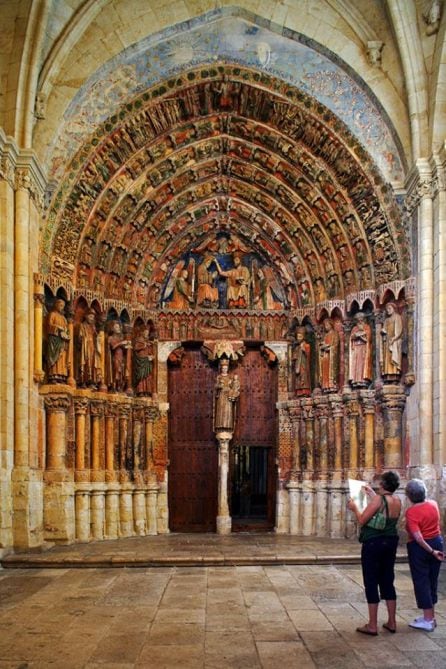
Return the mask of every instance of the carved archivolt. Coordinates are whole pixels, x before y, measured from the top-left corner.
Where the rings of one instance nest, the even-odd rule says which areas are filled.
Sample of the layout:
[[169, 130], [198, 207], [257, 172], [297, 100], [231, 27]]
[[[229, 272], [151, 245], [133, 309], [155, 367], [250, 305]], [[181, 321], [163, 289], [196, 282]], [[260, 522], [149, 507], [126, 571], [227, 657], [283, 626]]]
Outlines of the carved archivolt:
[[242, 309], [264, 312], [309, 309], [328, 301], [344, 301], [348, 295], [371, 290], [382, 284], [410, 276], [408, 246], [399, 212], [389, 190], [366, 154], [338, 119], [311, 98], [277, 80], [240, 67], [223, 66], [211, 71], [192, 71], [163, 87], [147, 92], [101, 126], [73, 160], [48, 212], [41, 263], [43, 272], [82, 291], [137, 308], [182, 311]]

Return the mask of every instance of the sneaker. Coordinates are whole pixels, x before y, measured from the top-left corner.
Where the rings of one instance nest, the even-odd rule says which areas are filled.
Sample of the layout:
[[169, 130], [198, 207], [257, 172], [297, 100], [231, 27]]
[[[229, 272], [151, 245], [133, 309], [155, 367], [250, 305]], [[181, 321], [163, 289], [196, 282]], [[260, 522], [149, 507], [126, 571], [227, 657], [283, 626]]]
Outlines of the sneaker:
[[419, 618], [412, 621], [414, 622], [409, 623], [409, 627], [422, 630], [429, 632], [430, 632], [434, 631], [435, 627], [435, 621], [433, 620], [429, 621], [424, 619], [425, 618]]
[[[415, 618], [413, 622], [416, 623], [424, 621], [424, 616], [420, 616], [420, 617]], [[437, 627], [437, 623], [435, 617], [433, 620], [434, 625], [435, 629]]]

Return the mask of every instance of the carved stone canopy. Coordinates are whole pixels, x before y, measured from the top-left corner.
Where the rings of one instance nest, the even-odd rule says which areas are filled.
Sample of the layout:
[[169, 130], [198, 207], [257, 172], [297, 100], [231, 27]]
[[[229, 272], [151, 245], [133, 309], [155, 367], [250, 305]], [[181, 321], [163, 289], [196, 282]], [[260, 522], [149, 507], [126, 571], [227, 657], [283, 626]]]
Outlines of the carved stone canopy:
[[235, 341], [221, 340], [219, 341], [208, 341], [203, 343], [202, 352], [205, 354], [209, 361], [214, 361], [222, 358], [226, 358], [230, 360], [237, 360], [243, 356], [245, 349], [243, 341]]

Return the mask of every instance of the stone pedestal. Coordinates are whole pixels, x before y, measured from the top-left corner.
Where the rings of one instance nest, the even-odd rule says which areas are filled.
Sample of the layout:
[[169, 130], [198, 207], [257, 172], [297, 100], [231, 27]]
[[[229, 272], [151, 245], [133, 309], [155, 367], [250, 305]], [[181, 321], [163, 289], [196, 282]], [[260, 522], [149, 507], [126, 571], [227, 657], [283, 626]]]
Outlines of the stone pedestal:
[[159, 487], [155, 480], [149, 483], [147, 490], [146, 504], [147, 526], [147, 534], [151, 535], [155, 535], [158, 533], [157, 520], [157, 498]]
[[120, 533], [119, 495], [119, 486], [115, 483], [108, 483], [105, 498], [105, 534], [107, 539], [115, 539], [119, 537]]
[[67, 471], [53, 471], [47, 470], [44, 474], [44, 493], [43, 497], [44, 511], [44, 540], [62, 543], [70, 543], [74, 541], [75, 537], [75, 502], [73, 474]]
[[89, 486], [82, 485], [82, 487], [77, 483], [75, 495], [75, 517], [76, 539], [81, 542], [88, 542], [90, 539], [90, 495]]
[[92, 537], [96, 540], [101, 540], [104, 538], [105, 520], [105, 490], [104, 485], [96, 484], [94, 488], [91, 492], [91, 529]]
[[133, 492], [131, 484], [124, 484], [121, 486], [120, 505], [120, 536], [125, 537], [133, 536], [134, 533], [133, 528], [133, 505], [132, 500]]
[[42, 472], [38, 470], [33, 470], [23, 467], [15, 467], [12, 472], [10, 484], [14, 509], [13, 518], [14, 544], [17, 549], [28, 549], [42, 545], [45, 537], [42, 526], [43, 510], [43, 493]]
[[145, 491], [142, 489], [135, 489], [133, 496], [133, 507], [134, 527], [136, 535], [142, 536], [146, 534], [146, 508]]
[[298, 535], [300, 530], [299, 517], [299, 509], [300, 487], [298, 482], [291, 480], [287, 485], [289, 496], [289, 531], [290, 535]]

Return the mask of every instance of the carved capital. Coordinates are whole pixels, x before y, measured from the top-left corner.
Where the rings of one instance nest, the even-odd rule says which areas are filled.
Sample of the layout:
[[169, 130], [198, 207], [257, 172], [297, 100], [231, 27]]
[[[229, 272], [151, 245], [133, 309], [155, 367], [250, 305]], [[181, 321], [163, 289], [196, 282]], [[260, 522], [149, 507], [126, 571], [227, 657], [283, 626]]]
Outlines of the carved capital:
[[45, 408], [48, 413], [66, 413], [70, 406], [70, 398], [66, 395], [49, 395], [45, 397], [44, 402]]
[[365, 415], [370, 415], [375, 413], [375, 401], [374, 392], [365, 390], [360, 392], [360, 401]]
[[367, 41], [367, 52], [369, 63], [373, 66], [377, 67], [381, 67], [382, 61], [382, 51], [384, 44], [382, 41], [375, 40]]
[[34, 293], [33, 296], [34, 303], [35, 307], [38, 307], [39, 306], [43, 308], [43, 307], [45, 303], [45, 296], [42, 294], [38, 293]]
[[303, 407], [303, 417], [305, 421], [310, 421], [314, 419], [315, 413], [314, 408], [311, 406], [305, 406], [307, 407]]
[[135, 405], [137, 406], [134, 406], [132, 412], [134, 422], [135, 421], [143, 422], [144, 421], [145, 413], [145, 408], [142, 406]]
[[144, 408], [144, 415], [146, 422], [154, 422], [159, 419], [160, 415], [160, 412], [157, 406], [149, 406]]
[[90, 412], [92, 416], [97, 417], [102, 417], [104, 414], [104, 402], [99, 400], [93, 400], [90, 405]]
[[85, 415], [88, 409], [89, 403], [88, 399], [86, 398], [75, 398], [74, 401], [74, 411], [76, 415], [81, 415], [81, 414]]
[[18, 168], [15, 173], [15, 189], [21, 189], [29, 191], [29, 196], [35, 201], [39, 209], [42, 210], [44, 205], [43, 191], [40, 184], [37, 183], [35, 173], [29, 165]]
[[434, 194], [434, 181], [432, 177], [425, 175], [419, 182], [417, 186], [417, 195], [419, 201], [426, 197], [432, 199]]
[[105, 410], [104, 410], [106, 418], [116, 418], [118, 414], [118, 410], [116, 405], [111, 403], [106, 402], [105, 406]]
[[379, 398], [382, 404], [385, 411], [392, 412], [394, 411], [399, 412], [403, 412], [406, 402], [406, 396], [403, 390], [398, 386], [384, 386], [381, 390], [379, 394]]
[[119, 418], [122, 419], [129, 420], [131, 411], [130, 406], [126, 405], [119, 405], [118, 414], [119, 412]]
[[288, 412], [290, 420], [293, 423], [297, 423], [300, 419], [302, 415], [302, 411], [300, 407], [298, 406], [291, 406], [289, 407], [288, 408]]
[[9, 155], [3, 155], [0, 159], [0, 179], [8, 182], [12, 189], [16, 188], [15, 187], [15, 170], [14, 163]]

